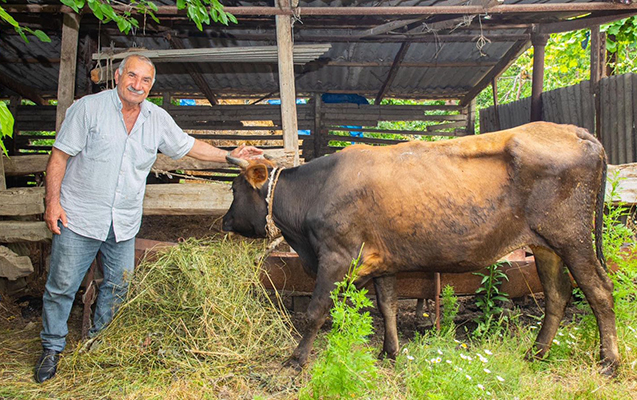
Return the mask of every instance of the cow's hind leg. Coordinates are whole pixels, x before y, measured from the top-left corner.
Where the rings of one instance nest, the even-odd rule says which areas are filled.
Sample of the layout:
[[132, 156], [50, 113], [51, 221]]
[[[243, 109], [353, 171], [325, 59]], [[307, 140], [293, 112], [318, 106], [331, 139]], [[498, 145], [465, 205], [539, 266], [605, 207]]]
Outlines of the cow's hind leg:
[[557, 332], [560, 323], [563, 318], [567, 304], [571, 297], [572, 289], [572, 284], [562, 261], [553, 251], [544, 248], [532, 247], [538, 274], [544, 290], [545, 300], [545, 313], [542, 325], [535, 342], [533, 348], [529, 349], [526, 355], [526, 359], [542, 358], [546, 355]]
[[399, 346], [398, 341], [397, 326], [396, 322], [397, 316], [397, 297], [395, 285], [396, 281], [395, 275], [386, 275], [388, 276], [377, 277], [373, 279], [376, 293], [378, 307], [383, 317], [385, 331], [383, 349], [380, 356], [386, 356], [394, 360], [398, 352]]
[[602, 367], [602, 373], [609, 376], [613, 376], [619, 363], [619, 355], [612, 293], [613, 289], [613, 284], [598, 260], [591, 244], [590, 249], [583, 249], [575, 246], [567, 247], [561, 255], [562, 259], [568, 268], [584, 294], [596, 318], [601, 341], [600, 356]]

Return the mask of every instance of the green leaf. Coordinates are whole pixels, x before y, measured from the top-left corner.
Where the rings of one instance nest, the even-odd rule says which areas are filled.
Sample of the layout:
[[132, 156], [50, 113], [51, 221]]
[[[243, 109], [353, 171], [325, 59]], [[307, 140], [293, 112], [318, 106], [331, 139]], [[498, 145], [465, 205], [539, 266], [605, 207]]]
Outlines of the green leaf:
[[51, 41], [51, 40], [47, 34], [40, 30], [36, 30], [32, 32], [34, 36], [35, 36], [41, 41], [45, 43], [50, 43]]
[[0, 8], [0, 17], [3, 20], [16, 28], [20, 27], [19, 26], [18, 22], [9, 14], [1, 7]]
[[179, 10], [184, 9], [186, 7], [186, 3], [185, 0], [178, 0], [176, 1], [176, 5], [178, 9]]
[[6, 155], [7, 151], [2, 140], [3, 137], [12, 137], [13, 135], [14, 119], [5, 102], [0, 100], [0, 147], [2, 148], [2, 152]]
[[110, 5], [103, 3], [102, 3], [100, 7], [101, 10], [104, 16], [105, 15], [110, 20], [116, 20], [117, 16], [113, 9]]
[[74, 0], [60, 0], [61, 3], [71, 8], [77, 13], [79, 13], [79, 9]]
[[230, 21], [234, 23], [234, 24], [238, 24], [238, 20], [237, 19], [233, 14], [229, 13], [225, 13]]
[[15, 29], [16, 31], [26, 43], [29, 43], [29, 41], [26, 35], [25, 34], [23, 29], [19, 27], [16, 27]]
[[91, 10], [95, 16], [96, 17], [100, 20], [104, 20], [104, 14], [101, 7], [102, 3], [97, 0], [88, 0], [88, 5]]

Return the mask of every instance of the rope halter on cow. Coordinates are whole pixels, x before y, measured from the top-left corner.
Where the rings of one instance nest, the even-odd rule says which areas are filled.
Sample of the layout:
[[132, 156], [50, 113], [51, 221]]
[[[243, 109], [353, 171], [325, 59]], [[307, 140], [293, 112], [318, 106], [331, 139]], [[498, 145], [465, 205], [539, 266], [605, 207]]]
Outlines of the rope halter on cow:
[[285, 168], [281, 168], [275, 167], [271, 172], [269, 179], [268, 186], [268, 190], [266, 198], [266, 202], [268, 206], [268, 213], [266, 217], [266, 224], [265, 228], [269, 238], [272, 239], [276, 238], [281, 235], [281, 231], [275, 224], [273, 218], [273, 203], [274, 191], [279, 178], [280, 174]]

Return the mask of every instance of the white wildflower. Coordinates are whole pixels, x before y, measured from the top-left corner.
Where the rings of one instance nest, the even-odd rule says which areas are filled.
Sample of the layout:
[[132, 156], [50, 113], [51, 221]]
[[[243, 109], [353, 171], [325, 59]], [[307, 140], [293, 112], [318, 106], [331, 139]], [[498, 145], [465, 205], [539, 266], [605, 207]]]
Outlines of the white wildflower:
[[441, 349], [439, 349], [437, 350], [438, 354], [443, 355], [443, 353]]
[[490, 351], [491, 350], [486, 349], [484, 350], [485, 354], [490, 355], [494, 354]]
[[478, 384], [477, 387], [482, 390], [485, 390], [485, 388], [482, 384]]
[[482, 370], [484, 371], [484, 372], [488, 374], [489, 374], [492, 372], [488, 369], [486, 368]]
[[555, 339], [554, 338], [553, 343], [557, 344], [555, 345], [560, 345], [561, 344], [559, 340]]
[[504, 382], [505, 380], [504, 378], [498, 375], [497, 377], [496, 375], [496, 379], [501, 382]]
[[413, 361], [415, 358], [413, 356], [409, 355], [407, 355], [407, 359], [411, 361]]
[[468, 380], [472, 380], [472, 377], [468, 375], [466, 375], [466, 377]]

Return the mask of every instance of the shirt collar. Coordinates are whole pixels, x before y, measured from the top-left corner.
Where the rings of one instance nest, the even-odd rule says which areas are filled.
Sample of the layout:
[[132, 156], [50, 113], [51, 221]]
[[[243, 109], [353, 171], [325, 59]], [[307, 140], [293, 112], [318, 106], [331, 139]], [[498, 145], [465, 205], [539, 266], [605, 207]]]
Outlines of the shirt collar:
[[[123, 106], [123, 105], [117, 91], [117, 88], [113, 88], [115, 89], [111, 89], [112, 93], [112, 98], [114, 102], [114, 104], [117, 110], [121, 111]], [[141, 104], [141, 108], [140, 112], [144, 117], [148, 117], [151, 111], [147, 100], [144, 100]]]

